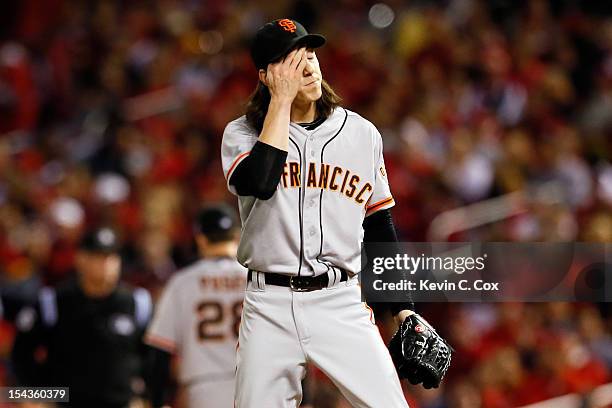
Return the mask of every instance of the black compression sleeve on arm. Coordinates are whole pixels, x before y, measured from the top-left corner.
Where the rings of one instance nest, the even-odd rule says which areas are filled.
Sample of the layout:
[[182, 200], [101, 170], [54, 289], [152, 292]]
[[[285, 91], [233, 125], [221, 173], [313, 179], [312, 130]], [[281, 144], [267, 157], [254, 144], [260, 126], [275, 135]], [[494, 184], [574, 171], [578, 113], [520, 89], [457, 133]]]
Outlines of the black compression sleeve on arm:
[[229, 183], [235, 187], [238, 195], [245, 196], [255, 196], [256, 198], [266, 200], [271, 198], [275, 192], [283, 171], [283, 167], [287, 157], [287, 152], [276, 148], [263, 142], [257, 141], [253, 147], [250, 154], [236, 167], [230, 179]]
[[[397, 236], [390, 209], [385, 209], [377, 212], [365, 218], [363, 223], [364, 233], [364, 242], [398, 242]], [[403, 310], [414, 310], [414, 303], [410, 301], [408, 302], [373, 303], [369, 305], [374, 309], [375, 313], [381, 314], [385, 309], [389, 309], [393, 316]]]
[[170, 366], [171, 354], [155, 347], [149, 346], [148, 355], [146, 379], [146, 383], [150, 401], [153, 408], [159, 408], [165, 405], [166, 392], [165, 393], [170, 375]]
[[365, 218], [363, 223], [364, 233], [364, 242], [397, 242], [398, 240], [390, 209], [384, 209], [386, 210], [381, 210]]

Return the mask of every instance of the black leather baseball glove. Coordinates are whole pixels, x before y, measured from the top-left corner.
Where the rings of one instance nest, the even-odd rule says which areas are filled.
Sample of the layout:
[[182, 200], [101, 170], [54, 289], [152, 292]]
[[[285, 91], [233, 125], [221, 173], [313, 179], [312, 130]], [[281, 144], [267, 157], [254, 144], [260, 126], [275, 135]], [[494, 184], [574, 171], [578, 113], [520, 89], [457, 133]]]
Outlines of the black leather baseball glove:
[[431, 326], [426, 320], [417, 314], [412, 314], [405, 319], [389, 343], [389, 350], [400, 379], [405, 378], [415, 385], [421, 383], [427, 389], [438, 387], [449, 367], [453, 350], [448, 344]]

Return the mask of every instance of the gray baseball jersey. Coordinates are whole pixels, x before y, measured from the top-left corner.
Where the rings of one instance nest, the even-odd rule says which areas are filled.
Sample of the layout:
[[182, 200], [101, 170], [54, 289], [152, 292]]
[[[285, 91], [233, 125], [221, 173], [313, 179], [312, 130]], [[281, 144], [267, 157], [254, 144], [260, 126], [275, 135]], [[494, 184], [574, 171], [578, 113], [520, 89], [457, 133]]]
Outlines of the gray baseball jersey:
[[224, 379], [233, 379], [235, 367], [235, 355], [240, 317], [246, 282], [246, 270], [233, 259], [225, 258], [204, 259], [193, 264], [174, 275], [165, 288], [157, 304], [154, 317], [145, 337], [147, 343], [164, 350], [178, 353], [181, 357], [179, 376], [181, 383], [188, 384], [197, 381], [216, 381]]
[[[357, 114], [343, 108], [336, 108], [327, 120], [313, 130], [307, 130], [298, 124], [290, 123], [288, 155], [277, 190], [270, 200], [260, 200], [250, 196], [239, 196], [239, 207], [242, 224], [242, 233], [238, 253], [238, 261], [246, 267], [258, 271], [309, 276], [332, 272], [341, 267], [353, 274], [360, 272], [360, 246], [363, 239], [362, 222], [366, 216], [394, 205], [387, 178], [384, 164], [382, 138], [373, 124]], [[228, 124], [224, 132], [222, 146], [222, 163], [229, 190], [236, 194], [229, 181], [237, 165], [246, 158], [258, 138], [258, 133], [247, 124], [246, 117], [242, 116]]]

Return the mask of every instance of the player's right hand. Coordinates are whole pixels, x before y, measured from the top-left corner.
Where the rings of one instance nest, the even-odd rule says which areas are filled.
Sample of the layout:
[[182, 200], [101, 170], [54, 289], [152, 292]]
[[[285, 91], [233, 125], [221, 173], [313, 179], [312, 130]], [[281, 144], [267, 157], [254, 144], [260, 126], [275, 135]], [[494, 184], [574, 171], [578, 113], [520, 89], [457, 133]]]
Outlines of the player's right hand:
[[303, 74], [307, 61], [306, 48], [304, 47], [292, 51], [281, 61], [268, 65], [266, 75], [266, 82], [272, 98], [277, 98], [284, 101], [293, 102], [301, 86], [301, 82]]

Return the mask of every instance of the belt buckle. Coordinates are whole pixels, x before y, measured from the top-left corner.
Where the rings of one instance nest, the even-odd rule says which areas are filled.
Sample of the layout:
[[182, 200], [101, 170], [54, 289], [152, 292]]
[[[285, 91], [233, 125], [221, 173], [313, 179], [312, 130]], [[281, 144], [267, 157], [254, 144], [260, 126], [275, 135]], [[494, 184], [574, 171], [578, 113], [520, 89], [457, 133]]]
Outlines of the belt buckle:
[[295, 291], [296, 292], [307, 292], [312, 291], [314, 290], [312, 286], [302, 286], [302, 284], [306, 284], [307, 280], [306, 281], [307, 277], [297, 276], [291, 276], [290, 279], [289, 283], [291, 290]]

